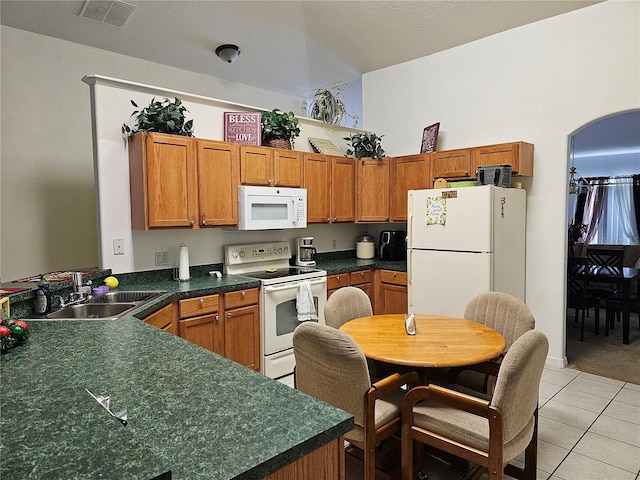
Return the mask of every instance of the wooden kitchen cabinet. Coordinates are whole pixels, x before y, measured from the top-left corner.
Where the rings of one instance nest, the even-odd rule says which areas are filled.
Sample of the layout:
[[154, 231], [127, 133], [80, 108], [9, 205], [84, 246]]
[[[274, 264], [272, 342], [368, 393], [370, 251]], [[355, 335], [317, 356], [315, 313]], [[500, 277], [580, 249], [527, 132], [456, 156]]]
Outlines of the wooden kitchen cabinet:
[[316, 154], [304, 154], [304, 176], [303, 187], [307, 189], [307, 223], [330, 223], [351, 222], [355, 221], [355, 159], [351, 158]]
[[181, 227], [192, 227], [197, 225], [198, 212], [197, 183], [197, 152], [195, 139], [189, 137], [152, 133], [147, 136], [143, 131], [129, 137], [129, 161], [132, 228], [147, 230], [154, 228]]
[[131, 136], [129, 142], [129, 162], [132, 228], [146, 230], [158, 228], [220, 226], [237, 225], [237, 187], [239, 183], [239, 169], [238, 146], [225, 142], [219, 142], [174, 135], [137, 133]]
[[407, 221], [407, 206], [408, 190], [414, 190], [425, 189], [431, 187], [430, 169], [430, 160], [431, 154], [419, 154], [390, 158], [390, 222]]
[[224, 321], [224, 356], [229, 359], [256, 371], [260, 371], [261, 363], [260, 334], [259, 288], [224, 293], [225, 316]]
[[472, 165], [472, 169], [475, 174], [480, 166], [489, 165], [510, 165], [512, 168], [512, 175], [523, 176], [533, 176], [533, 145], [525, 142], [507, 143], [473, 148], [471, 153]]
[[476, 175], [472, 172], [471, 165], [471, 149], [454, 150], [437, 152], [432, 154], [432, 179], [443, 178], [468, 178]]
[[253, 146], [240, 146], [240, 163], [241, 169], [240, 180], [243, 185], [277, 186], [284, 187], [300, 187], [302, 183], [302, 153], [294, 151]]
[[179, 336], [184, 339], [209, 350], [224, 356], [224, 324], [221, 320], [220, 310], [220, 294], [214, 294], [205, 296], [179, 300]]
[[350, 272], [349, 277], [349, 284], [360, 289], [364, 291], [371, 300], [373, 298], [372, 293], [372, 270], [365, 270], [361, 271]]
[[178, 335], [178, 321], [176, 305], [172, 303], [162, 308], [145, 318], [144, 322], [149, 324], [174, 335]]
[[472, 178], [477, 178], [477, 171], [480, 166], [489, 165], [511, 165], [513, 176], [533, 176], [533, 157], [534, 145], [522, 141], [510, 143], [498, 144], [454, 150], [437, 152], [432, 154], [431, 169], [432, 179], [442, 178], [462, 180]]
[[205, 140], [197, 140], [198, 197], [199, 201], [199, 221], [201, 226], [214, 226], [237, 225], [238, 221], [238, 200], [239, 170], [239, 146], [231, 143]]
[[303, 186], [307, 191], [307, 223], [330, 223], [331, 219], [330, 186], [331, 157], [326, 155], [316, 154], [304, 154], [303, 182]]
[[382, 314], [407, 313], [408, 306], [407, 273], [388, 270], [376, 270], [376, 277], [375, 281], [376, 289], [376, 299], [374, 308], [375, 314]]
[[343, 287], [350, 285], [349, 273], [341, 273], [337, 274], [327, 275], [327, 298], [336, 290]]
[[254, 370], [260, 371], [260, 327], [259, 288], [254, 288], [229, 292], [185, 299], [179, 301], [179, 333], [182, 338]]
[[366, 158], [356, 160], [356, 222], [385, 222], [389, 221], [390, 210], [389, 193], [390, 184], [389, 181], [389, 159], [384, 159], [380, 160], [374, 159]]

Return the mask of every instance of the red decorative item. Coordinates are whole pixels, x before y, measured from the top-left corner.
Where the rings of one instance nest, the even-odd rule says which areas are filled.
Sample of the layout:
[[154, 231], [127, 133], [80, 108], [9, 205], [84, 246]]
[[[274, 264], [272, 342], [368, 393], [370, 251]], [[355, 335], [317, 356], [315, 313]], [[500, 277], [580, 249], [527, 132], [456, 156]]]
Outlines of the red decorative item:
[[28, 332], [28, 325], [25, 321], [21, 320], [16, 320], [18, 321], [14, 321], [13, 324], [21, 327], [26, 332]]
[[257, 146], [261, 145], [261, 112], [224, 112], [224, 141], [229, 142]]
[[3, 339], [9, 336], [11, 332], [10, 331], [9, 327], [8, 327], [4, 325], [0, 325], [0, 339]]

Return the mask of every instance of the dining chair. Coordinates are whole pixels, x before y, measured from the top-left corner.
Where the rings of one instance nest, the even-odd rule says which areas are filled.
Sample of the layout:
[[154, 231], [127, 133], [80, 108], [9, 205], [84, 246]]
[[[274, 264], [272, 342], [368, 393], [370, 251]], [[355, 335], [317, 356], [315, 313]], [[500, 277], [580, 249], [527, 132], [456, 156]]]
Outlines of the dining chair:
[[415, 371], [402, 374], [395, 373], [372, 384], [365, 356], [360, 348], [350, 336], [336, 328], [313, 322], [304, 322], [296, 328], [293, 335], [293, 346], [296, 363], [295, 376], [296, 389], [350, 413], [354, 416], [354, 428], [345, 435], [345, 439], [363, 452], [363, 461], [351, 454], [347, 448], [347, 459], [364, 467], [364, 480], [372, 480], [376, 477], [389, 479], [392, 477], [376, 469], [376, 446], [389, 437], [400, 432], [402, 399], [407, 391], [401, 387], [406, 385], [410, 387], [418, 384], [419, 378]]
[[[488, 470], [490, 480], [501, 480], [504, 474], [520, 479], [532, 480], [536, 478], [538, 417], [537, 410], [539, 385], [548, 351], [548, 340], [544, 334], [535, 330], [526, 332], [515, 341], [505, 356], [498, 374], [494, 392], [491, 397], [470, 395], [438, 385], [419, 386], [411, 389], [404, 398], [402, 413], [402, 480], [413, 480], [415, 441], [419, 445], [424, 444], [469, 461]], [[524, 451], [524, 469], [507, 463]]]
[[324, 310], [325, 322], [328, 325], [335, 328], [339, 328], [346, 322], [356, 318], [373, 315], [373, 310], [369, 296], [363, 290], [350, 286], [340, 288], [331, 294], [327, 300]]
[[[624, 250], [619, 248], [597, 247], [588, 246], [586, 251], [587, 257], [588, 273], [616, 277], [623, 277], [624, 255]], [[613, 282], [601, 283], [595, 279], [589, 282], [588, 294], [599, 298], [603, 308], [607, 299], [613, 295], [619, 295], [622, 281], [615, 283], [615, 277]]]
[[595, 314], [595, 333], [599, 334], [599, 317], [601, 302], [600, 295], [596, 292], [590, 290], [587, 274], [588, 263], [578, 263], [569, 259], [567, 266], [567, 309], [574, 309], [574, 318], [576, 322], [581, 321], [579, 341], [584, 342], [584, 333], [585, 321], [588, 311], [593, 307]]
[[[532, 313], [524, 303], [515, 297], [503, 292], [487, 292], [478, 295], [471, 299], [465, 307], [464, 318], [490, 327], [497, 331], [504, 337], [506, 345], [503, 354], [508, 351], [512, 344], [524, 333], [535, 328], [535, 319]], [[476, 365], [451, 369], [448, 376], [449, 382], [461, 385], [467, 388], [485, 393], [489, 393], [495, 382], [495, 374], [503, 356], [503, 355], [491, 361]]]

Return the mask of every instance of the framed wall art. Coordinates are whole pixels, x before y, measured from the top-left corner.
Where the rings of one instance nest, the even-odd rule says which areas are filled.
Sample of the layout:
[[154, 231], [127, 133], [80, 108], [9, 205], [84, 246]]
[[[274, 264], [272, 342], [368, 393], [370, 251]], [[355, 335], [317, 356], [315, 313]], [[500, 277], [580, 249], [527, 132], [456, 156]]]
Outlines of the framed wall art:
[[439, 128], [440, 123], [439, 122], [425, 128], [423, 132], [421, 147], [420, 153], [427, 153], [436, 151]]

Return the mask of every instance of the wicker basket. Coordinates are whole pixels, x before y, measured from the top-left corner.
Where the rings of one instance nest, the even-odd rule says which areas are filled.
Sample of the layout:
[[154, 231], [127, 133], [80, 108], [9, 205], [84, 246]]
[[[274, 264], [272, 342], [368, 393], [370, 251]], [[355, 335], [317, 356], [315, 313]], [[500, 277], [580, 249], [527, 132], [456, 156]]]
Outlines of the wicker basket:
[[285, 139], [272, 139], [267, 142], [266, 146], [272, 147], [275, 148], [286, 149], [291, 150], [291, 143], [289, 140]]

